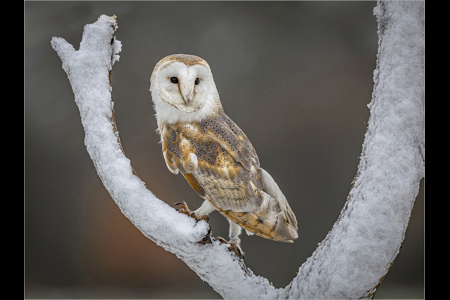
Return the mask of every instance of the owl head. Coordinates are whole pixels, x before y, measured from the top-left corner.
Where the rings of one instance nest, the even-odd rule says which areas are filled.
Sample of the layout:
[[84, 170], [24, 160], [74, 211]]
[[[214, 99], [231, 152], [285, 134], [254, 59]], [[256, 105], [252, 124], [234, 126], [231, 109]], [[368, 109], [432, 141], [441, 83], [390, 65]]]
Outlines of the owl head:
[[220, 101], [211, 70], [207, 62], [201, 58], [193, 55], [177, 54], [165, 57], [157, 63], [152, 73], [150, 81], [151, 85], [150, 89], [158, 123], [163, 122], [173, 123], [183, 121], [193, 121], [202, 119], [221, 107]]

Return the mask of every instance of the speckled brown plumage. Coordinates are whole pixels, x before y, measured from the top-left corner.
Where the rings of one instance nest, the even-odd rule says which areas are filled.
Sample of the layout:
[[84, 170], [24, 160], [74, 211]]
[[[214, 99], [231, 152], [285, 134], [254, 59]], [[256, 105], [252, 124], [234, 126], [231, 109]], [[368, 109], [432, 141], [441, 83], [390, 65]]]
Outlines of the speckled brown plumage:
[[289, 226], [296, 228], [297, 224], [294, 216], [283, 214], [277, 201], [270, 201], [270, 196], [265, 192], [261, 177], [259, 160], [255, 150], [244, 133], [221, 109], [215, 115], [199, 122], [166, 124], [160, 128], [162, 137], [163, 151], [168, 167], [174, 173], [180, 171], [194, 190], [201, 196], [211, 202], [218, 211], [231, 220], [245, 229], [265, 238], [279, 241], [292, 242], [289, 233]]

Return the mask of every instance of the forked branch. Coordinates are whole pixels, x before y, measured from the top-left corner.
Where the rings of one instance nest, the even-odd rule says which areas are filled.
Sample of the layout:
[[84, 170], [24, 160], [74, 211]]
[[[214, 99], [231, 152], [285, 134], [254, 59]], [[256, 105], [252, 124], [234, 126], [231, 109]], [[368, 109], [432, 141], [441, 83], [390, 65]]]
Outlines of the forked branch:
[[357, 177], [346, 204], [331, 231], [308, 260], [299, 269], [298, 274], [286, 288], [276, 289], [264, 278], [256, 275], [224, 245], [217, 241], [207, 244], [197, 244], [208, 233], [209, 225], [203, 221], [198, 222], [177, 212], [151, 193], [133, 170], [123, 151], [114, 118], [110, 73], [121, 49], [121, 43], [114, 37], [117, 26], [115, 17], [102, 16], [94, 23], [85, 26], [80, 47], [77, 51], [62, 38], [53, 38], [51, 44], [60, 57], [71, 84], [85, 132], [85, 143], [89, 154], [104, 185], [125, 216], [146, 236], [181, 259], [204, 280], [225, 298], [354, 298], [371, 297], [392, 263], [404, 238], [411, 211], [424, 170], [424, 2], [379, 2], [374, 11], [378, 21], [379, 46], [372, 101], [369, 105], [371, 115], [364, 143]]

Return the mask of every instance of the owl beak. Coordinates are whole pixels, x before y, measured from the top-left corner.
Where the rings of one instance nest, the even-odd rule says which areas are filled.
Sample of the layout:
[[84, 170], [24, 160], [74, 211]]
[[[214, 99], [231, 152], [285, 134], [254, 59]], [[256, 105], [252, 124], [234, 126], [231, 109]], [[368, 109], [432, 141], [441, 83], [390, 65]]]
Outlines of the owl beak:
[[184, 97], [184, 98], [186, 105], [187, 105], [192, 102], [192, 97]]
[[193, 94], [194, 90], [193, 87], [188, 86], [181, 84], [180, 87], [180, 91], [182, 95], [186, 105], [187, 105], [193, 101]]

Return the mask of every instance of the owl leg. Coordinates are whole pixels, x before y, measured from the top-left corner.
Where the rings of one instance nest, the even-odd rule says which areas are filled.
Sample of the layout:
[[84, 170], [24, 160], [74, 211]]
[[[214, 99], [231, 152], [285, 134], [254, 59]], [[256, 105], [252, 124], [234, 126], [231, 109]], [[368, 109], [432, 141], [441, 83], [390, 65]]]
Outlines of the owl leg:
[[230, 240], [229, 242], [220, 237], [216, 238], [222, 243], [230, 244], [231, 245], [228, 249], [233, 250], [237, 253], [237, 255], [243, 258], [245, 253], [242, 250], [240, 246], [240, 240], [239, 236], [242, 232], [242, 228], [231, 220], [229, 220], [230, 226], [229, 236]]
[[197, 218], [204, 219], [206, 216], [206, 221], [208, 221], [208, 217], [207, 216], [213, 211], [217, 209], [207, 200], [206, 199], [203, 203], [194, 213], [197, 217]]

